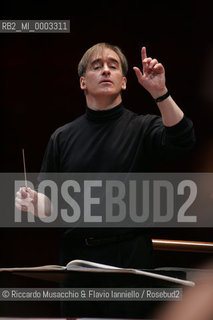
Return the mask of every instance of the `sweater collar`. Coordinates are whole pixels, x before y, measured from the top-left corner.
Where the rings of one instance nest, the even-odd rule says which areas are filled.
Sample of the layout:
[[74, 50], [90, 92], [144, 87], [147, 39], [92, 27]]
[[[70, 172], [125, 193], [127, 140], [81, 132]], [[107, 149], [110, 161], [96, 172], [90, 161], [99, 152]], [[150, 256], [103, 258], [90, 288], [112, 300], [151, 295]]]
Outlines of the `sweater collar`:
[[97, 122], [102, 122], [111, 120], [116, 119], [120, 117], [123, 111], [124, 107], [122, 101], [120, 104], [116, 106], [111, 109], [107, 110], [94, 110], [88, 107], [86, 107], [86, 117], [90, 120]]

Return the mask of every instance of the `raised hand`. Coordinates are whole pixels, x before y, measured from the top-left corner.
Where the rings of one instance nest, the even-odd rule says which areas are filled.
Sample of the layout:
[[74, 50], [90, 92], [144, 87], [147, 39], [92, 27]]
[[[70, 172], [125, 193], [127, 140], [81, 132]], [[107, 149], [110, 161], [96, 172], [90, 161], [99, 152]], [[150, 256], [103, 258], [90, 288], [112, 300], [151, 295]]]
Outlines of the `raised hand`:
[[142, 47], [141, 53], [142, 61], [142, 66], [143, 70], [142, 71], [137, 67], [133, 67], [134, 70], [136, 74], [138, 81], [152, 96], [155, 99], [163, 95], [167, 92], [165, 74], [165, 70], [162, 64], [157, 61], [157, 59], [152, 59], [151, 57], [147, 57], [146, 48], [147, 47]]

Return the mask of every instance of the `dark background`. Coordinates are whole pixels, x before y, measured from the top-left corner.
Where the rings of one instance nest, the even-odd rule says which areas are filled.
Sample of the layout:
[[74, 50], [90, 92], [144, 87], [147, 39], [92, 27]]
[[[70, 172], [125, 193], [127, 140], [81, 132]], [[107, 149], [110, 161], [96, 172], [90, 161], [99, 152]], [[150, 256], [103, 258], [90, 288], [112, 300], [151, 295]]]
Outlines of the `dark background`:
[[[190, 1], [172, 1], [168, 3], [161, 1], [132, 1], [101, 1], [97, 3], [92, 1], [60, 1], [56, 2], [50, 1], [6, 1], [1, 2], [1, 19], [70, 19], [71, 30], [70, 34], [0, 34], [0, 70], [1, 88], [0, 125], [1, 159], [0, 166], [2, 172], [23, 172], [21, 148], [25, 149], [27, 172], [39, 172], [46, 145], [52, 132], [57, 128], [81, 115], [85, 108], [85, 98], [80, 89], [77, 68], [78, 63], [85, 50], [97, 42], [110, 42], [122, 48], [129, 62], [128, 83], [127, 90], [122, 97], [126, 107], [138, 113], [149, 113], [160, 114], [152, 98], [138, 83], [132, 67], [141, 66], [140, 47], [145, 44], [149, 56], [157, 58], [165, 67], [168, 87], [173, 97], [187, 115], [193, 120], [197, 138], [197, 143], [194, 149], [179, 159], [154, 166], [153, 170], [165, 172], [213, 172], [212, 158], [213, 154], [212, 142], [213, 104], [213, 51], [211, 1], [194, 2]], [[0, 228], [0, 266], [27, 266], [58, 263], [60, 244], [60, 229], [6, 229]], [[153, 229], [153, 237], [189, 240], [212, 241], [212, 229]], [[156, 265], [196, 266], [207, 259], [207, 255], [189, 254], [175, 253], [156, 254]], [[2, 210], [1, 214], [8, 214]]]

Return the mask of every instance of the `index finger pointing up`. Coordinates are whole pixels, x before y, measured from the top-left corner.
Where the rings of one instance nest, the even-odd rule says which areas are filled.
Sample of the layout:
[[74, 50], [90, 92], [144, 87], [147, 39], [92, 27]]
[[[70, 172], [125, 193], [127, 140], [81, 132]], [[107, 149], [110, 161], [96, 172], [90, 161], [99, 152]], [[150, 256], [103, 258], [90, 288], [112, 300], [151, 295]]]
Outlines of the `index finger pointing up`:
[[143, 61], [146, 57], [147, 59], [146, 47], [142, 47], [141, 54], [142, 62], [143, 64]]

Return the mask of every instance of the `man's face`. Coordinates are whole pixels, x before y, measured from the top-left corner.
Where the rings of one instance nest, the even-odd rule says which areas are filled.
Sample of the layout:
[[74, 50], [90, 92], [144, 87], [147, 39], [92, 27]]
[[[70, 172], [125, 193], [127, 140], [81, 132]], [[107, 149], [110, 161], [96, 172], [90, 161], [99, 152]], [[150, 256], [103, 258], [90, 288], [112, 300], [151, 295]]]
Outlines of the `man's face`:
[[85, 76], [80, 78], [81, 89], [85, 90], [87, 98], [90, 97], [94, 98], [98, 98], [101, 96], [108, 96], [110, 95], [114, 97], [119, 96], [121, 91], [126, 89], [126, 77], [124, 77], [122, 73], [122, 69], [120, 59], [116, 53], [112, 49], [105, 48], [99, 52], [94, 52], [90, 59], [87, 67]]

